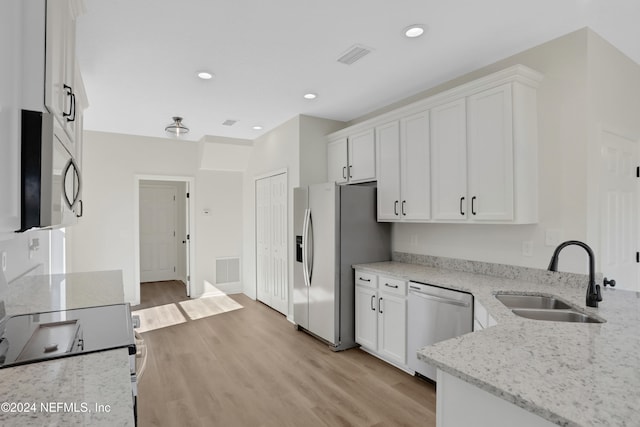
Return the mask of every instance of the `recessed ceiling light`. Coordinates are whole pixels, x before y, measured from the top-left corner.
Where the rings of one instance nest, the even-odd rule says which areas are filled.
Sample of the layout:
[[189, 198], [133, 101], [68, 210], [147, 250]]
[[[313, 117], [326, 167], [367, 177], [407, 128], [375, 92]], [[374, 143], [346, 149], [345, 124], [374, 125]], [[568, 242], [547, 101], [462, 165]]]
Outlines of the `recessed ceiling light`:
[[303, 95], [304, 98], [310, 100], [317, 98], [317, 94], [313, 93], [307, 93]]
[[198, 72], [197, 76], [201, 79], [206, 80], [213, 78], [213, 74], [209, 72], [203, 71], [199, 72]]
[[409, 38], [415, 38], [421, 36], [425, 31], [425, 26], [421, 24], [416, 24], [409, 26], [404, 29], [404, 35]]
[[262, 130], [263, 128], [262, 126], [256, 125], [257, 126], [253, 126], [252, 129], [255, 130]]

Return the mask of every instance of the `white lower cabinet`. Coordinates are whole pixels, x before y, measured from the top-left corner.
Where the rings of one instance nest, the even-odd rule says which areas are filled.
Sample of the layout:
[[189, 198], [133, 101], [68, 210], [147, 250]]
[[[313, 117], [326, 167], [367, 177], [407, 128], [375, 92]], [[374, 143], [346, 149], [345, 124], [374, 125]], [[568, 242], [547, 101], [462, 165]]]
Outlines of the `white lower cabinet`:
[[556, 425], [518, 406], [500, 398], [445, 372], [438, 370], [437, 375], [436, 418], [436, 427], [456, 427], [463, 426], [486, 427], [550, 427]]
[[356, 278], [355, 295], [355, 318], [356, 342], [365, 349], [385, 360], [400, 366], [406, 366], [406, 334], [407, 314], [406, 282], [398, 279], [368, 273], [357, 270], [355, 274]]

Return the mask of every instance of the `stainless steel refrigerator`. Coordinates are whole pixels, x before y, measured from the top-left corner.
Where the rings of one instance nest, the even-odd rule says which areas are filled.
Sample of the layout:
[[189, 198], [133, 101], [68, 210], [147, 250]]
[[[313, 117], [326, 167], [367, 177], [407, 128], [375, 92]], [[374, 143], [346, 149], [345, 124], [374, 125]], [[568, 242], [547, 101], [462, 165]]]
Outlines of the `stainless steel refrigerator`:
[[390, 260], [390, 223], [377, 223], [376, 206], [376, 188], [372, 186], [338, 186], [332, 182], [294, 189], [294, 233], [295, 237], [293, 302], [294, 306], [294, 321], [298, 327], [329, 343], [333, 350], [343, 350], [355, 346], [355, 293], [353, 264]]

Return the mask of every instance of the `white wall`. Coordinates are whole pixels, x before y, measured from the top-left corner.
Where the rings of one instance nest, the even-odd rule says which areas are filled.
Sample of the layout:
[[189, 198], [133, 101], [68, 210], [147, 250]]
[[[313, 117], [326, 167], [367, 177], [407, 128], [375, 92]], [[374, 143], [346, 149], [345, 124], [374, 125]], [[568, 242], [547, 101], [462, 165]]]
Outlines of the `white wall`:
[[[589, 146], [589, 106], [591, 102], [587, 69], [588, 57], [588, 40], [593, 37], [589, 29], [583, 29], [513, 56], [416, 96], [404, 102], [414, 101], [514, 64], [524, 64], [544, 74], [544, 78], [538, 90], [539, 152], [539, 223], [535, 225], [458, 225], [436, 224], [393, 224], [393, 249], [399, 251], [542, 268], [546, 268], [554, 248], [544, 244], [547, 230], [559, 230], [564, 240], [577, 239], [596, 245], [591, 241], [588, 223], [588, 195], [595, 190], [587, 184], [592, 171], [588, 168]], [[586, 255], [578, 248], [568, 248], [560, 261], [560, 269], [585, 273], [587, 268]], [[523, 241], [533, 241], [533, 257], [522, 256]]]
[[[68, 229], [68, 271], [123, 270], [125, 301], [136, 303], [135, 262], [134, 228], [135, 176], [143, 175], [191, 177], [195, 178], [195, 202], [200, 196], [228, 198], [228, 193], [217, 187], [209, 188], [209, 177], [197, 174], [200, 160], [198, 143], [171, 139], [155, 138], [97, 132], [85, 132], [83, 157], [84, 199], [84, 215], [79, 224]], [[214, 239], [208, 244], [200, 246], [199, 239], [200, 215], [195, 215], [195, 224], [191, 224], [192, 243], [198, 257], [213, 258], [217, 243]], [[201, 273], [197, 263], [192, 274], [192, 296], [197, 296], [203, 292], [204, 279], [208, 276], [206, 272]], [[235, 233], [241, 237], [242, 230], [238, 225]], [[241, 209], [237, 207], [236, 216], [241, 217]], [[218, 178], [226, 181], [226, 176]], [[204, 178], [203, 185], [198, 181]]]
[[[198, 226], [197, 231], [196, 258], [197, 270], [196, 281], [202, 284], [201, 293], [221, 291], [228, 293], [239, 293], [243, 291], [241, 284], [227, 285], [216, 283], [215, 259], [221, 257], [240, 257], [242, 265], [243, 231], [243, 218], [242, 214], [243, 198], [243, 172], [213, 171], [200, 170], [196, 176], [197, 187], [196, 196], [196, 210], [195, 215]], [[210, 210], [210, 215], [203, 214], [205, 209]]]
[[[255, 179], [273, 172], [286, 170], [288, 174], [288, 186], [289, 190], [288, 229], [289, 242], [293, 242], [293, 188], [303, 185], [325, 182], [327, 178], [327, 166], [326, 135], [344, 127], [346, 123], [302, 115], [298, 115], [254, 141], [254, 145], [244, 177], [244, 221], [243, 225], [245, 245], [243, 251], [244, 255], [243, 274], [244, 293], [252, 298], [256, 299], [255, 260]], [[288, 274], [289, 290], [293, 285], [293, 243], [288, 245]], [[293, 313], [291, 291], [289, 297], [289, 316]]]

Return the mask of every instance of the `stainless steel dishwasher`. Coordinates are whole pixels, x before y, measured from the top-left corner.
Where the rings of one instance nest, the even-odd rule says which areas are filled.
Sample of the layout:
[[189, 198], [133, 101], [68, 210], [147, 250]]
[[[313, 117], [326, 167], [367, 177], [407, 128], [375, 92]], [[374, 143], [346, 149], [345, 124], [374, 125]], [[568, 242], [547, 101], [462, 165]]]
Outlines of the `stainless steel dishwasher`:
[[421, 348], [441, 341], [459, 336], [472, 331], [473, 323], [473, 296], [467, 293], [416, 282], [410, 282], [408, 293], [408, 325], [407, 336], [408, 366], [418, 374], [435, 381], [436, 377], [436, 368], [417, 358], [417, 351]]

